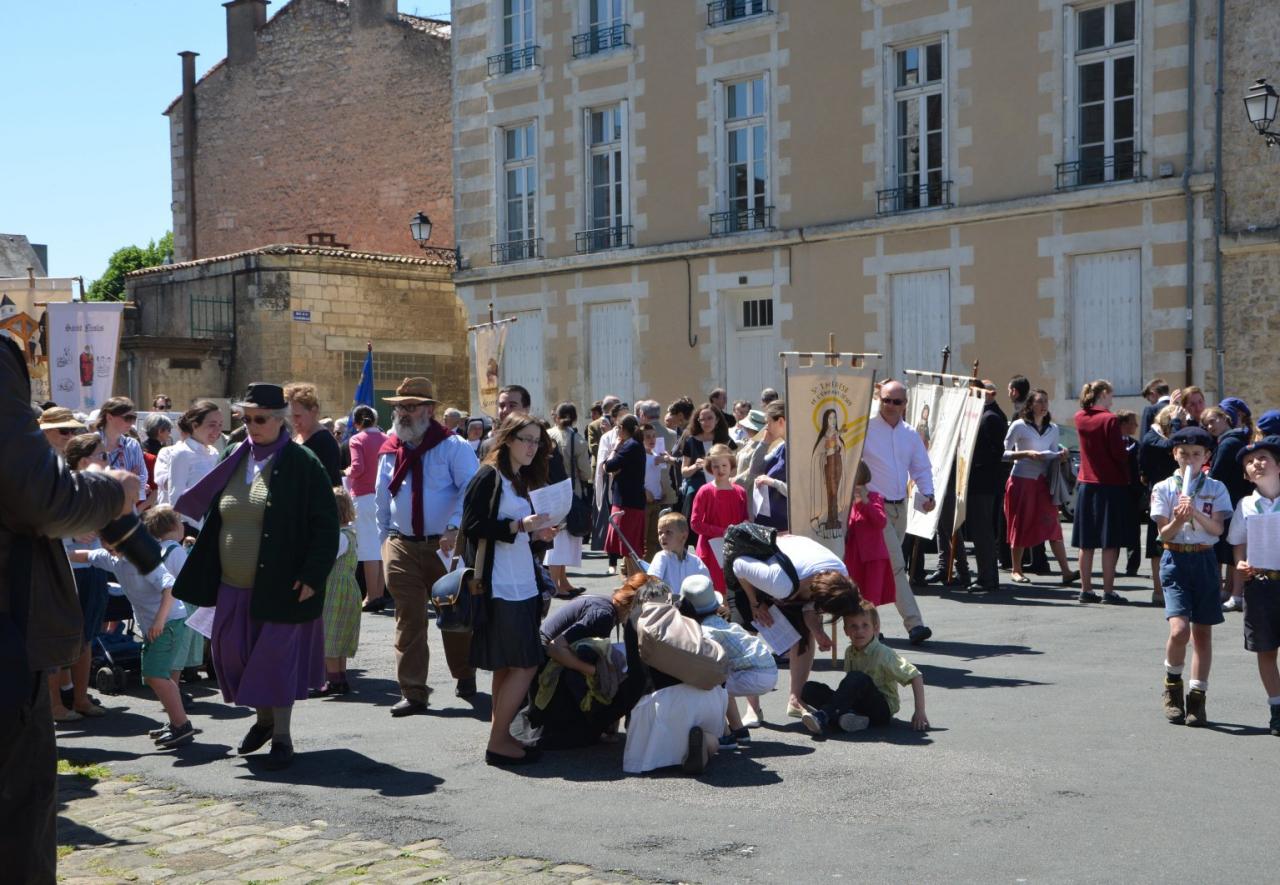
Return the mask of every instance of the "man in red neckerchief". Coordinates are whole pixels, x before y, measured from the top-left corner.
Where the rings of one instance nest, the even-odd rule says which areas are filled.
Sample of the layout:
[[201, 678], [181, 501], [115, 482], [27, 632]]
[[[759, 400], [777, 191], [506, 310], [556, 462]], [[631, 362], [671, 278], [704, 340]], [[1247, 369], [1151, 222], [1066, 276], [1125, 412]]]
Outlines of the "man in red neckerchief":
[[[426, 610], [431, 587], [447, 571], [438, 551], [448, 558], [453, 554], [462, 512], [463, 492], [479, 464], [470, 444], [435, 420], [436, 403], [432, 382], [425, 377], [406, 378], [386, 401], [394, 407], [393, 431], [379, 452], [376, 491], [377, 521], [387, 588], [395, 602], [397, 678], [402, 697], [390, 710], [395, 717], [426, 712], [428, 701], [427, 677], [429, 658]], [[447, 662], [455, 680], [457, 697], [468, 698], [476, 693], [475, 670], [470, 664], [470, 633], [442, 633]]]

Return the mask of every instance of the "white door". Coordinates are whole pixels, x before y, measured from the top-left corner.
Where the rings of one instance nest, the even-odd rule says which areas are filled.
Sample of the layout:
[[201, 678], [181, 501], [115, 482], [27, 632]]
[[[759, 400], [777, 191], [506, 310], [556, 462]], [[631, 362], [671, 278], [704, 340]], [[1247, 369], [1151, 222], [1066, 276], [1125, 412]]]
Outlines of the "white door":
[[1117, 396], [1138, 394], [1142, 387], [1141, 276], [1139, 250], [1115, 252], [1073, 256], [1072, 261], [1072, 362], [1073, 390], [1078, 390], [1087, 382], [1098, 379], [1111, 381]]
[[633, 360], [634, 326], [631, 302], [611, 302], [587, 305], [589, 342], [587, 373], [587, 386], [581, 406], [609, 395], [616, 395], [632, 405], [636, 396]]
[[778, 354], [780, 348], [775, 319], [775, 303], [770, 294], [750, 293], [744, 295], [737, 294], [728, 300], [730, 314], [726, 319], [726, 377], [717, 381], [715, 386], [722, 386], [726, 389], [730, 406], [735, 400], [747, 400], [757, 405], [760, 393], [767, 386], [780, 390], [782, 385]]
[[540, 310], [515, 312], [504, 312], [503, 318], [516, 318], [516, 322], [508, 324], [501, 374], [503, 384], [520, 384], [530, 392], [532, 414], [543, 416], [550, 415], [556, 404], [547, 402], [544, 382], [545, 370], [543, 355], [543, 316]]
[[[950, 307], [949, 274], [947, 270], [931, 271], [895, 275], [891, 277], [891, 337], [890, 346], [893, 377], [905, 381], [905, 370], [940, 371], [942, 350], [950, 344]], [[953, 352], [950, 366], [958, 366], [959, 354]]]

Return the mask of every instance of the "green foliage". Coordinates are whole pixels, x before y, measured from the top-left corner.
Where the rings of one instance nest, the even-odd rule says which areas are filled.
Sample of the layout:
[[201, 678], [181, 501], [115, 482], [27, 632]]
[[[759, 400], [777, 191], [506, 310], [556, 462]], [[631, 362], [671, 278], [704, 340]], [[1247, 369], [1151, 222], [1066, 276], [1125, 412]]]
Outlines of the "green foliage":
[[144, 247], [128, 246], [119, 249], [111, 255], [107, 268], [103, 275], [88, 287], [85, 297], [87, 301], [99, 301], [122, 300], [125, 288], [124, 276], [128, 273], [142, 268], [160, 265], [172, 254], [173, 244], [173, 232], [167, 232], [158, 242], [153, 240]]

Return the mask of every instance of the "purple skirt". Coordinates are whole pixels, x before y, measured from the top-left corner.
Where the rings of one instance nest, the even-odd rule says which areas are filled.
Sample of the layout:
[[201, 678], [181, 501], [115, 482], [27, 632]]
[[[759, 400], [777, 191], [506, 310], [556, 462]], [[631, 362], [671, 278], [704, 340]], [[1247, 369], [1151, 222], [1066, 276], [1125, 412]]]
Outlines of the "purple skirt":
[[276, 623], [256, 620], [250, 616], [251, 590], [222, 584], [218, 588], [216, 610], [210, 641], [211, 653], [219, 685], [227, 702], [254, 707], [282, 707], [307, 698], [309, 689], [321, 687], [325, 681], [323, 618], [301, 623]]

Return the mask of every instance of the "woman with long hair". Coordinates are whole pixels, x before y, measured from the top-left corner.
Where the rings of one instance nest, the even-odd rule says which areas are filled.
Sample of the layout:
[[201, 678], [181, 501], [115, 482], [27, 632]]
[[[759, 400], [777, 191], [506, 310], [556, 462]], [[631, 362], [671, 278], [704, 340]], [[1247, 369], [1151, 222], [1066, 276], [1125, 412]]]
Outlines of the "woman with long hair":
[[[722, 413], [709, 403], [704, 403], [696, 409], [676, 447], [675, 454], [681, 457], [682, 497], [684, 515], [688, 518], [691, 514], [693, 500], [698, 490], [712, 478], [706, 466], [706, 453], [713, 445], [722, 444], [727, 445], [732, 449], [736, 448], [731, 439], [727, 422]], [[691, 534], [690, 543], [696, 543], [696, 534]]]
[[126, 470], [138, 476], [141, 484], [139, 501], [144, 501], [148, 493], [148, 473], [143, 450], [139, 441], [129, 434], [139, 419], [133, 401], [126, 397], [111, 397], [103, 404], [94, 428], [103, 440], [109, 468]]
[[1063, 586], [1069, 586], [1079, 575], [1069, 569], [1058, 510], [1049, 491], [1049, 471], [1060, 469], [1060, 462], [1070, 454], [1059, 442], [1061, 429], [1053, 422], [1048, 408], [1049, 398], [1046, 391], [1038, 388], [1029, 394], [1019, 415], [1010, 426], [1004, 440], [1004, 460], [1012, 462], [1013, 468], [1005, 488], [1004, 507], [1012, 565], [1011, 582], [1021, 584], [1032, 583], [1022, 570], [1022, 552], [1048, 541], [1059, 563]]
[[[1072, 544], [1079, 549], [1081, 583], [1080, 602], [1103, 602], [1111, 604], [1126, 604], [1128, 600], [1114, 591], [1115, 572], [1120, 547], [1126, 546], [1134, 522], [1128, 489], [1129, 477], [1128, 455], [1118, 419], [1111, 411], [1114, 395], [1112, 384], [1105, 379], [1084, 384], [1079, 399], [1080, 409], [1074, 416], [1080, 448], [1080, 466], [1076, 492]], [[1103, 579], [1103, 595], [1092, 593], [1092, 565], [1096, 549], [1102, 549]]]
[[[466, 541], [466, 560], [472, 564], [485, 591], [483, 615], [476, 622], [471, 645], [471, 664], [493, 672], [491, 728], [485, 755], [486, 764], [503, 767], [534, 762], [538, 754], [511, 736], [511, 724], [525, 701], [529, 686], [544, 655], [539, 632], [542, 604], [536, 561], [529, 541], [551, 541], [555, 533], [548, 514], [535, 514], [529, 493], [546, 484], [551, 442], [538, 420], [525, 414], [512, 414], [498, 426], [491, 449], [464, 492], [461, 533]], [[487, 540], [485, 561], [476, 561], [480, 541]]]
[[[208, 400], [200, 400], [183, 414], [177, 423], [185, 438], [174, 446], [175, 451], [170, 457], [164, 502], [172, 504], [210, 472], [218, 464], [219, 452], [215, 444], [220, 438], [223, 425], [222, 414], [217, 404]], [[203, 521], [183, 516], [186, 536], [196, 536]]]

